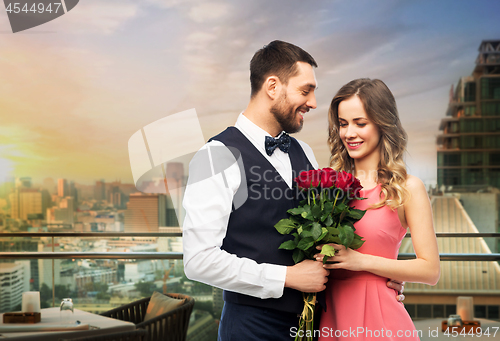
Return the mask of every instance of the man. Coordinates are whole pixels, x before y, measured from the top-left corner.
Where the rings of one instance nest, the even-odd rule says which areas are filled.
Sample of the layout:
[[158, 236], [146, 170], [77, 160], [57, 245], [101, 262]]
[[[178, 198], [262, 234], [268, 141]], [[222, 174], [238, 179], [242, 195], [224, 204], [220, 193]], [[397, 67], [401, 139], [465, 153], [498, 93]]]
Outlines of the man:
[[274, 227], [279, 220], [287, 217], [287, 209], [297, 206], [298, 200], [294, 197], [293, 178], [302, 171], [319, 167], [309, 145], [286, 135], [300, 131], [306, 112], [316, 107], [315, 90], [317, 86], [313, 67], [318, 67], [312, 56], [297, 46], [281, 41], [274, 41], [255, 53], [250, 63], [251, 99], [246, 109], [238, 118], [236, 124], [213, 138], [198, 152], [189, 167], [189, 180], [184, 199], [186, 217], [183, 226], [184, 258], [185, 273], [188, 278], [223, 288], [225, 303], [219, 328], [219, 340], [290, 340], [290, 327], [296, 327], [303, 308], [302, 292], [319, 292], [324, 290], [329, 272], [323, 268], [322, 263], [309, 260], [294, 265], [290, 251], [278, 249], [279, 245], [291, 237], [278, 234]]

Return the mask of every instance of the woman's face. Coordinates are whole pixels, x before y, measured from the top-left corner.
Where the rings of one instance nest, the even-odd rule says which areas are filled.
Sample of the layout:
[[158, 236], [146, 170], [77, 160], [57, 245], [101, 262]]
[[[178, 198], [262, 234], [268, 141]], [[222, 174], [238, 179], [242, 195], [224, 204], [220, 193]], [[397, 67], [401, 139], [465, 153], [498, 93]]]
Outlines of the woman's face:
[[339, 131], [340, 137], [351, 158], [358, 162], [368, 157], [372, 157], [377, 160], [377, 165], [380, 158], [380, 150], [379, 146], [380, 138], [380, 133], [378, 128], [368, 117], [361, 101], [358, 96], [354, 96], [339, 103], [338, 109], [339, 123]]

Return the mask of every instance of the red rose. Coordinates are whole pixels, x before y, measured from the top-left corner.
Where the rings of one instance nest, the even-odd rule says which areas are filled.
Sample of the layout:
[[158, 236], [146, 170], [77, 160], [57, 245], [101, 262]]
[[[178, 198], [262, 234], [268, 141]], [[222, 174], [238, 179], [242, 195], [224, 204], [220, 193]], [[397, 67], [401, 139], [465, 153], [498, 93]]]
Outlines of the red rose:
[[344, 171], [337, 173], [337, 179], [335, 183], [335, 186], [345, 192], [347, 196], [352, 197], [352, 193], [356, 196], [358, 195], [360, 190], [363, 188], [360, 183], [361, 182], [350, 173]]
[[334, 170], [330, 168], [323, 168], [321, 171], [320, 177], [321, 179], [320, 183], [322, 188], [329, 188], [333, 186], [337, 178], [337, 172]]
[[335, 186], [339, 189], [343, 190], [344, 192], [348, 192], [349, 187], [353, 182], [355, 178], [352, 174], [344, 171], [337, 173], [337, 178], [335, 182]]
[[304, 171], [299, 174], [300, 175], [293, 180], [298, 184], [299, 188], [304, 189], [308, 189], [312, 187], [316, 187], [319, 185], [320, 179], [320, 170], [311, 170], [307, 171]]
[[352, 194], [353, 194], [355, 198], [357, 198], [361, 195], [359, 195], [360, 190], [364, 187], [360, 184], [360, 181], [356, 178], [354, 178], [354, 181], [351, 187]]

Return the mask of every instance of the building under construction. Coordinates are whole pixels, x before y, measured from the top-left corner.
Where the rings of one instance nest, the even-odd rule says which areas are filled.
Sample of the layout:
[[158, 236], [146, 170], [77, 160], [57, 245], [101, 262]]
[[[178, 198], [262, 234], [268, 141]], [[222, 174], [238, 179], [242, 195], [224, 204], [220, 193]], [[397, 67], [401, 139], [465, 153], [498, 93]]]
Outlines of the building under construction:
[[480, 45], [475, 68], [471, 75], [460, 79], [455, 89], [450, 91], [450, 100], [447, 112], [439, 127], [443, 132], [437, 138], [438, 150], [438, 189], [444, 185], [447, 189], [452, 186], [454, 191], [460, 190], [461, 187], [480, 187], [489, 186], [500, 188], [500, 40], [484, 40]]

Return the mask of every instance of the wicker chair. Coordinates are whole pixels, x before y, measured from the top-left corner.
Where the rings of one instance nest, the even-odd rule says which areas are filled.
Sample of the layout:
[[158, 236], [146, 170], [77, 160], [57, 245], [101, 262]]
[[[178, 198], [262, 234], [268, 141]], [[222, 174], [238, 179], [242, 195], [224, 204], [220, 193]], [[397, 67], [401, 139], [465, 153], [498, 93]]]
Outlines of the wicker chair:
[[92, 336], [76, 338], [68, 339], [60, 339], [57, 341], [145, 341], [147, 336], [147, 330], [142, 329], [128, 332], [122, 332], [118, 333], [101, 335], [97, 336]]
[[168, 296], [179, 299], [187, 299], [184, 303], [175, 309], [147, 321], [144, 320], [149, 302], [151, 297], [145, 298], [100, 314], [104, 316], [134, 323], [138, 329], [145, 329], [149, 332], [145, 341], [185, 341], [190, 317], [194, 304], [194, 298], [185, 295], [169, 293]]

